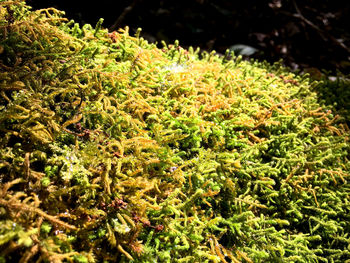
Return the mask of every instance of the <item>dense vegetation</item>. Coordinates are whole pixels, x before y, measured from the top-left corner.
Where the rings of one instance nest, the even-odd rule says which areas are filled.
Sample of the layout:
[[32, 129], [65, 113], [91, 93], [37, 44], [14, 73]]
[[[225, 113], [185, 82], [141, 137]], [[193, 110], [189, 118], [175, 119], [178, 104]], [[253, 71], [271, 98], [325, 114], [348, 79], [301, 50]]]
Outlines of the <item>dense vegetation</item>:
[[31, 12], [23, 1], [6, 1], [0, 0], [0, 258], [3, 262], [348, 262], [350, 238], [349, 132], [347, 111], [329, 103], [333, 98], [318, 98], [316, 90], [323, 90], [323, 94], [332, 94], [332, 87], [289, 72], [280, 65], [254, 61], [248, 62], [230, 52], [220, 56], [191, 48], [183, 49], [178, 42], [159, 48], [141, 38], [139, 29], [135, 36], [130, 36], [127, 28], [111, 32], [102, 27], [102, 20], [94, 27], [67, 20], [60, 11], [50, 8]]
[[337, 69], [344, 74], [350, 74], [350, 25], [349, 21], [350, 11], [350, 6], [347, 1], [335, 0], [271, 0], [267, 1], [245, 0], [240, 1], [218, 0], [179, 0], [175, 1], [163, 0], [158, 1], [138, 0], [122, 0], [116, 1], [100, 0], [98, 5], [80, 0], [75, 0], [76, 5], [72, 5], [70, 0], [27, 0], [36, 9], [52, 6], [65, 11], [68, 17], [82, 24], [89, 23], [95, 25], [100, 17], [105, 18], [104, 27], [114, 30], [128, 26], [133, 34], [139, 26], [143, 28], [141, 35], [151, 42], [165, 40], [170, 44], [178, 39], [183, 47], [198, 46], [203, 50], [210, 50], [214, 49], [219, 53], [225, 54], [225, 50], [230, 48], [238, 50], [237, 44], [245, 44], [250, 52], [241, 52], [252, 58], [273, 62], [283, 60], [283, 64], [295, 70], [302, 70], [319, 75], [324, 69], [335, 76]]

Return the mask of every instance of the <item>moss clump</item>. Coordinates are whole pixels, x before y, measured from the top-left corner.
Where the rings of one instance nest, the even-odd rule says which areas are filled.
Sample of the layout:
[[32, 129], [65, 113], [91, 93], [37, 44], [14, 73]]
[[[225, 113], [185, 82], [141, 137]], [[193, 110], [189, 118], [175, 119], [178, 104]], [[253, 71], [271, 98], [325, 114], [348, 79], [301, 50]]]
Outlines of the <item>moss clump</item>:
[[81, 26], [64, 18], [61, 12], [51, 8], [32, 12], [22, 1], [0, 1], [0, 222], [0, 260], [6, 262], [262, 262], [349, 262], [350, 203], [348, 127], [341, 117], [319, 103], [314, 89], [319, 83], [311, 83], [307, 77], [294, 75], [278, 65], [244, 61], [229, 54], [223, 57], [191, 49], [185, 50], [176, 43], [159, 48], [136, 35], [130, 36], [127, 28], [116, 32], [109, 32], [101, 27], [102, 20], [94, 27], [87, 25]]

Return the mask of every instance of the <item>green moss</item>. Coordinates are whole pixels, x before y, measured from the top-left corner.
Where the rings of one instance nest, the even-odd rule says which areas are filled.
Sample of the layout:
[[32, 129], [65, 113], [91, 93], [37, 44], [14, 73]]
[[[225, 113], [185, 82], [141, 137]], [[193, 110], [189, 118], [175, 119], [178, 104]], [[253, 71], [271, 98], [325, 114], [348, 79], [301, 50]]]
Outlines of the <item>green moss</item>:
[[317, 88], [325, 94], [335, 87], [294, 74], [277, 64], [254, 61], [245, 61], [229, 52], [224, 56], [181, 48], [178, 42], [159, 48], [141, 38], [139, 30], [135, 36], [130, 36], [127, 28], [108, 33], [100, 20], [96, 26], [80, 25], [64, 18], [60, 12], [52, 8], [32, 12], [22, 1], [0, 1], [0, 186], [1, 260], [9, 261], [96, 262], [345, 262], [349, 260], [350, 204], [348, 176], [350, 171], [348, 113], [343, 99], [335, 108], [332, 102], [318, 99]]

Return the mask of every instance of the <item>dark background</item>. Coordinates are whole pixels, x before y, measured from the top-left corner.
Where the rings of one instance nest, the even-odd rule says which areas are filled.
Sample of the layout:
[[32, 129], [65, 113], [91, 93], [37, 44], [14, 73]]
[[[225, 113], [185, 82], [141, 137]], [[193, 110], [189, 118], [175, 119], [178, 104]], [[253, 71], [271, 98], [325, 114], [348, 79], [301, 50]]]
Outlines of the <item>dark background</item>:
[[164, 40], [171, 45], [177, 38], [183, 47], [199, 47], [203, 50], [215, 50], [219, 53], [225, 53], [226, 49], [238, 44], [246, 45], [249, 51], [256, 51], [247, 57], [273, 62], [282, 59], [284, 64], [294, 70], [300, 70], [312, 72], [317, 74], [326, 69], [330, 75], [339, 71], [345, 74], [350, 74], [350, 2], [337, 0], [295, 0], [291, 1], [273, 0], [268, 1], [258, 0], [242, 0], [238, 1], [220, 0], [180, 0], [176, 1], [168, 0], [159, 1], [147, 0], [86, 1], [74, 0], [27, 0], [27, 3], [35, 9], [50, 7], [55, 7], [66, 12], [66, 17], [82, 24], [88, 23], [94, 26], [100, 18], [104, 18], [103, 27], [115, 30], [121, 27], [129, 26], [132, 34], [138, 27], [142, 27], [142, 36], [152, 42], [159, 42]]

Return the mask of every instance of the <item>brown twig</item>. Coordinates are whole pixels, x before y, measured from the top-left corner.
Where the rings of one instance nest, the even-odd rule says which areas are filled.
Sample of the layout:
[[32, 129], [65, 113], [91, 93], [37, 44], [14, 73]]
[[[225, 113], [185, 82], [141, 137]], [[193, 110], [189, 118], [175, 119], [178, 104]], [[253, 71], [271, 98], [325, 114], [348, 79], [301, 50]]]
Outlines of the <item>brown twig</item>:
[[77, 230], [77, 227], [74, 226], [60, 220], [54, 216], [48, 214], [36, 207], [33, 207], [29, 205], [23, 203], [11, 201], [8, 201], [4, 199], [0, 199], [0, 205], [3, 206], [8, 207], [6, 208], [10, 209], [27, 212], [31, 212], [35, 213], [53, 223], [61, 226], [68, 229], [73, 230]]
[[123, 21], [127, 14], [131, 12], [136, 5], [139, 0], [134, 0], [130, 5], [126, 7], [120, 15], [115, 21], [111, 27], [109, 27], [109, 31], [111, 32], [115, 30], [116, 28], [120, 27], [122, 21]]
[[299, 8], [297, 5], [295, 0], [293, 0], [293, 4], [297, 13], [296, 14], [292, 14], [293, 17], [300, 19], [305, 23], [318, 32], [318, 33], [322, 38], [324, 41], [330, 40], [335, 44], [343, 49], [349, 53], [350, 53], [350, 49], [343, 43], [341, 42], [330, 34], [316, 25], [308, 19], [304, 17]]

